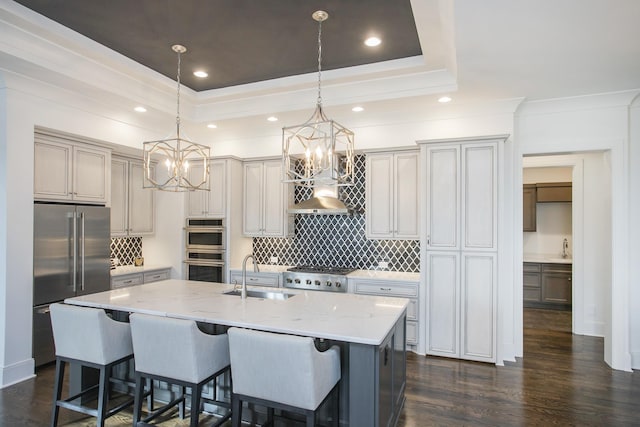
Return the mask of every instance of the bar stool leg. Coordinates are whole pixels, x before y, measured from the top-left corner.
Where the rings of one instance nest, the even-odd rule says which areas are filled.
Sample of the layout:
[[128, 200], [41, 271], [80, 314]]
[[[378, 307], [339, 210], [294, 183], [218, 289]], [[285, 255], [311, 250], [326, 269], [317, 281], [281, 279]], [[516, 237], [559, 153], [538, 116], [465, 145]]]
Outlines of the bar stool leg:
[[202, 390], [201, 386], [196, 385], [194, 384], [191, 388], [191, 406], [190, 423], [190, 427], [198, 427], [198, 423], [200, 410], [200, 398]]
[[242, 411], [242, 402], [236, 395], [232, 395], [232, 427], [241, 427]]
[[107, 398], [109, 384], [108, 373], [110, 370], [110, 366], [108, 365], [100, 368], [99, 381], [98, 409], [97, 416], [97, 425], [100, 427], [104, 427], [106, 410], [107, 407], [108, 397]]
[[58, 417], [60, 408], [57, 403], [61, 398], [62, 389], [65, 367], [65, 362], [58, 359], [56, 359], [56, 367], [54, 387], [53, 405], [52, 410], [51, 427], [56, 427], [58, 423]]
[[135, 426], [140, 420], [141, 418], [141, 410], [144, 391], [143, 384], [143, 379], [140, 373], [136, 372], [135, 375], [135, 382], [136, 386], [135, 391], [134, 405], [133, 418], [133, 422]]

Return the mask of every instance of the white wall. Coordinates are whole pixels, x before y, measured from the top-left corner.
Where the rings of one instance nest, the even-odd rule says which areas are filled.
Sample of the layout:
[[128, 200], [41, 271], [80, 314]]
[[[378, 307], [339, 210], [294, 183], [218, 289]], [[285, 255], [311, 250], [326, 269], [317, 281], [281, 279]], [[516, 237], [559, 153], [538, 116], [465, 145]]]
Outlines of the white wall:
[[[104, 113], [108, 110], [98, 103], [77, 95], [13, 75], [5, 74], [4, 86], [0, 87], [1, 100], [6, 99], [6, 111], [1, 110], [0, 119], [3, 124], [0, 136], [0, 148], [3, 166], [0, 176], [0, 233], [1, 240], [0, 251], [4, 268], [0, 269], [0, 301], [2, 305], [0, 323], [0, 365], [0, 386], [5, 386], [29, 377], [34, 373], [31, 343], [32, 330], [33, 248], [33, 153], [34, 127], [40, 126], [109, 142], [118, 142], [124, 145], [140, 147], [142, 141], [165, 136], [168, 130], [152, 131], [155, 123], [127, 122], [122, 118]], [[158, 194], [158, 204], [163, 212], [156, 237], [145, 242], [144, 250], [153, 257], [166, 253], [175, 255], [183, 243], [181, 236], [176, 236], [181, 230], [184, 204], [168, 198], [175, 195]], [[169, 262], [175, 269], [180, 268], [181, 255]]]
[[640, 261], [640, 220], [640, 166], [640, 103], [637, 98], [635, 103], [630, 112], [631, 125], [630, 130], [630, 147], [628, 161], [630, 171], [629, 190], [629, 237], [630, 243], [629, 248], [630, 270], [629, 274], [630, 328], [630, 350], [632, 357], [632, 367], [640, 370]]
[[549, 255], [560, 256], [562, 252], [563, 239], [567, 239], [569, 243], [569, 253], [571, 253], [572, 243], [572, 222], [571, 203], [538, 203], [536, 209], [536, 232], [523, 232], [523, 252], [526, 254], [545, 254]]

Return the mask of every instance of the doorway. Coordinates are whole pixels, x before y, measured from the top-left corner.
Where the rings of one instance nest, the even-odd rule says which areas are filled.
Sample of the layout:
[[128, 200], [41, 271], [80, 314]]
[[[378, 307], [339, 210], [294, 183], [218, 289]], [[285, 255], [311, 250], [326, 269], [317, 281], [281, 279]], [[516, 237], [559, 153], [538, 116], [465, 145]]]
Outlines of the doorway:
[[[571, 279], [571, 328], [573, 334], [605, 337], [607, 330], [607, 320], [610, 315], [611, 273], [611, 171], [608, 152], [587, 152], [564, 155], [543, 155], [527, 156], [523, 158], [523, 168], [536, 168], [539, 172], [547, 168], [566, 169], [571, 171], [572, 197], [569, 214], [563, 215], [570, 215], [570, 236], [568, 240], [572, 264]], [[560, 234], [567, 232], [566, 218], [562, 224], [554, 224], [555, 232], [549, 232], [548, 238], [523, 239], [523, 249], [534, 247], [550, 248], [560, 255], [564, 238]], [[568, 206], [546, 209], [545, 214], [566, 210]]]

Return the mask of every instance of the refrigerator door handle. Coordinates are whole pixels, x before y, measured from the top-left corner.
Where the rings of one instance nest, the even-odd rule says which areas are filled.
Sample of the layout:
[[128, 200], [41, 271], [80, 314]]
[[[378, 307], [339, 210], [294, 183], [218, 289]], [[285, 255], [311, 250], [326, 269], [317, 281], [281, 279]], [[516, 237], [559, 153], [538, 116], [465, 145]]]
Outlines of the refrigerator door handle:
[[73, 289], [74, 293], [77, 292], [77, 214], [75, 211], [73, 214], [73, 234], [72, 238], [73, 242]]
[[81, 268], [80, 272], [81, 276], [80, 288], [83, 292], [85, 289], [85, 216], [84, 212], [80, 212], [81, 228]]
[[36, 311], [37, 314], [46, 314], [50, 313], [50, 309], [48, 304], [47, 306], [37, 308]]

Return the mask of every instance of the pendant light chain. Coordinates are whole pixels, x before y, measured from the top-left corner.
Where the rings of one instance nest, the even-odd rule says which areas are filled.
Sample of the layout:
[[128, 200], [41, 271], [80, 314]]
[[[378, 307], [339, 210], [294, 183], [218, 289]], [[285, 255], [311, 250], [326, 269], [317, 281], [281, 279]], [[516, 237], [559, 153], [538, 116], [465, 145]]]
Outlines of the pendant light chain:
[[176, 122], [177, 134], [178, 140], [180, 137], [180, 92], [181, 60], [181, 53], [178, 49], [178, 57], [177, 80], [177, 109]]
[[322, 20], [318, 20], [318, 25], [319, 29], [318, 30], [318, 90], [317, 104], [320, 108], [322, 104], [321, 90], [321, 86], [322, 56]]

